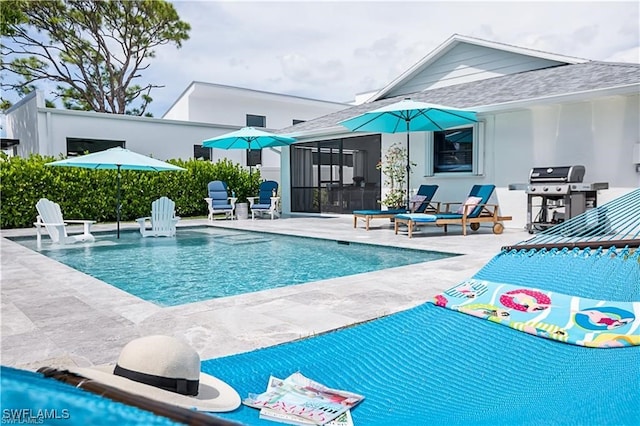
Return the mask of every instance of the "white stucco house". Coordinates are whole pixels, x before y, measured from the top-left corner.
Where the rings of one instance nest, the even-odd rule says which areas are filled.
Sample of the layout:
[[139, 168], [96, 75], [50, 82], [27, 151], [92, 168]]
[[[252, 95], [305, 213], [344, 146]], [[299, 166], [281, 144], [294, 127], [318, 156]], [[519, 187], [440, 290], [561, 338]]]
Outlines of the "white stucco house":
[[[283, 194], [283, 206], [291, 212], [316, 212], [333, 211], [345, 213], [355, 209], [375, 207], [369, 200], [384, 191], [380, 174], [374, 167], [393, 143], [406, 144], [405, 133], [383, 134], [349, 132], [338, 122], [405, 98], [476, 111], [479, 120], [477, 124], [444, 132], [412, 132], [410, 139], [411, 161], [417, 164], [411, 171], [411, 187], [415, 190], [422, 184], [439, 184], [436, 200], [462, 202], [473, 184], [496, 184], [495, 196], [504, 214], [513, 216], [513, 221], [504, 223], [506, 227], [522, 227], [526, 224], [527, 196], [524, 191], [508, 189], [516, 183], [527, 183], [531, 168], [582, 165], [586, 168], [584, 183], [608, 183], [608, 189], [599, 191], [598, 205], [640, 186], [640, 64], [595, 62], [458, 35], [454, 35], [412, 67], [374, 94], [364, 103], [278, 131], [295, 137], [300, 141], [284, 152], [282, 186], [291, 190]], [[455, 168], [448, 159], [456, 154]]]
[[41, 92], [34, 92], [22, 99], [6, 112], [7, 137], [19, 143], [11, 148], [16, 155], [27, 156], [32, 153], [55, 156], [68, 155], [86, 151], [94, 152], [115, 146], [123, 146], [134, 151], [163, 160], [172, 159], [204, 158], [215, 161], [221, 158], [226, 158], [243, 165], [259, 165], [263, 177], [280, 181], [280, 152], [276, 148], [255, 153], [250, 157], [244, 149], [230, 151], [202, 148], [201, 142], [206, 139], [236, 130], [245, 126], [263, 127], [268, 130], [280, 128], [328, 114], [346, 108], [348, 104], [339, 103], [200, 82], [192, 82], [162, 118], [153, 118], [69, 110], [45, 107], [44, 97]]

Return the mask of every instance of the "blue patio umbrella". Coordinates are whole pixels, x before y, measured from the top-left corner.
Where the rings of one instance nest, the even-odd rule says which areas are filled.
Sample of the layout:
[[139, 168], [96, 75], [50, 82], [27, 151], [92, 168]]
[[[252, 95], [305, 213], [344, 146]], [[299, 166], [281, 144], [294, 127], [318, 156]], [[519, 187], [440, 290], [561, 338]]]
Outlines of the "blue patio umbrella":
[[259, 149], [268, 147], [285, 146], [295, 143], [296, 139], [286, 136], [271, 133], [251, 127], [244, 127], [242, 129], [208, 139], [202, 142], [203, 147], [223, 149]]
[[46, 165], [51, 166], [76, 167], [94, 169], [110, 169], [117, 170], [117, 238], [119, 238], [120, 230], [121, 190], [120, 179], [121, 177], [120, 170], [154, 171], [158, 172], [165, 171], [184, 171], [185, 169], [120, 147], [116, 147], [102, 151], [89, 154], [48, 163]]
[[[286, 146], [294, 143], [296, 139], [286, 136], [271, 133], [251, 127], [245, 127], [238, 130], [202, 141], [203, 147], [223, 149], [243, 149], [248, 150], [279, 146]], [[251, 167], [249, 170], [251, 175]]]
[[406, 132], [407, 144], [407, 206], [409, 198], [409, 178], [410, 166], [409, 145], [410, 131], [441, 131], [447, 129], [477, 122], [476, 113], [472, 111], [416, 101], [407, 98], [403, 100], [365, 113], [345, 120], [338, 123], [353, 131], [360, 131], [390, 133]]

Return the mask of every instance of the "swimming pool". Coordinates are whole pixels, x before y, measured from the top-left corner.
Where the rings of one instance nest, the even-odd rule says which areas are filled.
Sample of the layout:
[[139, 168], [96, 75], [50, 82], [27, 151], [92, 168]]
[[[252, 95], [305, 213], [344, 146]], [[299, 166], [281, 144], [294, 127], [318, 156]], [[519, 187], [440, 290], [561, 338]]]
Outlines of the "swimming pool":
[[[161, 306], [172, 306], [211, 299], [368, 272], [451, 257], [455, 254], [352, 243], [249, 231], [241, 231], [207, 227], [195, 228], [182, 228], [176, 238], [142, 238], [138, 232], [122, 232], [118, 241], [113, 234], [105, 235], [96, 234], [96, 243], [52, 247], [47, 240], [39, 252], [44, 255], [143, 299]], [[15, 238], [16, 242], [35, 250], [35, 239]]]

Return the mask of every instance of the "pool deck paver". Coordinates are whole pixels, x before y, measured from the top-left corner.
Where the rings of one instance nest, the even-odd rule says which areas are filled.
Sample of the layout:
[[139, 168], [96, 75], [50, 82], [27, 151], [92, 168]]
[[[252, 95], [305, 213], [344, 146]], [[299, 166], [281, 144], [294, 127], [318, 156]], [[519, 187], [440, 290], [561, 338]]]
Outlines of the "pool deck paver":
[[[179, 337], [190, 343], [204, 360], [248, 351], [306, 337], [407, 309], [423, 303], [437, 293], [473, 275], [504, 247], [531, 237], [525, 230], [507, 228], [502, 235], [494, 235], [487, 226], [464, 237], [459, 227], [451, 226], [447, 235], [438, 227], [423, 227], [410, 239], [405, 235], [396, 235], [389, 221], [374, 221], [369, 232], [361, 227], [354, 229], [352, 215], [312, 216], [248, 220], [218, 220], [210, 222], [205, 219], [182, 220], [178, 226], [211, 226], [323, 238], [336, 240], [456, 253], [461, 256], [368, 273], [164, 308], [147, 302], [26, 248], [4, 237], [35, 236], [35, 229], [2, 230], [0, 244], [1, 268], [0, 272], [1, 296], [0, 362], [4, 365], [31, 370], [46, 366], [61, 368], [72, 366], [89, 366], [115, 362], [123, 345], [138, 337], [153, 334], [164, 334]], [[97, 224], [91, 229], [95, 232], [114, 231], [114, 224]], [[135, 229], [136, 223], [123, 223], [121, 229]], [[246, 268], [257, 267], [256, 262], [248, 258]], [[144, 259], [130, 259], [138, 263]], [[51, 241], [45, 236], [43, 243]]]

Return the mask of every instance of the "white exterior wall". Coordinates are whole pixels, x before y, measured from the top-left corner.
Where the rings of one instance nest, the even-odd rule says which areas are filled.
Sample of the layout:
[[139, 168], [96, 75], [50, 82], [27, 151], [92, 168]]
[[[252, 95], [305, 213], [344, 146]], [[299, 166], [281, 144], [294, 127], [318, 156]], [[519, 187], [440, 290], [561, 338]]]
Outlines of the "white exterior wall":
[[246, 126], [246, 115], [248, 114], [266, 117], [266, 129], [277, 129], [291, 126], [294, 120], [310, 120], [348, 107], [348, 104], [338, 108], [334, 106], [330, 108], [317, 106], [295, 101], [290, 102], [274, 101], [267, 99], [260, 99], [240, 97], [230, 97], [223, 100], [214, 100], [195, 97], [189, 100], [189, 121], [220, 123], [242, 127]]
[[221, 124], [242, 127], [246, 126], [246, 114], [257, 115], [266, 117], [266, 129], [277, 129], [291, 126], [294, 120], [310, 120], [348, 107], [351, 105], [338, 103], [239, 88], [199, 82], [193, 82], [177, 102], [169, 110], [163, 118], [176, 118], [190, 121]]
[[18, 156], [25, 157], [32, 153], [40, 153], [38, 138], [38, 122], [37, 118], [38, 108], [38, 92], [32, 92], [13, 106], [6, 114], [7, 137], [10, 138], [20, 139], [20, 143], [16, 147]]
[[[204, 123], [193, 123], [151, 118], [40, 108], [33, 114], [34, 109], [30, 103], [27, 108], [20, 108], [16, 114], [9, 112], [8, 117], [11, 121], [11, 137], [20, 139], [19, 154], [25, 156], [31, 153], [55, 156], [67, 153], [67, 138], [81, 138], [125, 141], [125, 147], [142, 154], [149, 155], [161, 160], [193, 158], [193, 145], [201, 144], [202, 140], [231, 131], [234, 128], [224, 128]], [[37, 127], [38, 131], [35, 135], [31, 130]]]
[[173, 105], [162, 117], [164, 119], [175, 120], [188, 121], [190, 112], [189, 107], [189, 101], [188, 94], [192, 92], [193, 88], [191, 86]]

